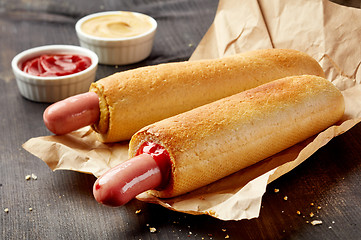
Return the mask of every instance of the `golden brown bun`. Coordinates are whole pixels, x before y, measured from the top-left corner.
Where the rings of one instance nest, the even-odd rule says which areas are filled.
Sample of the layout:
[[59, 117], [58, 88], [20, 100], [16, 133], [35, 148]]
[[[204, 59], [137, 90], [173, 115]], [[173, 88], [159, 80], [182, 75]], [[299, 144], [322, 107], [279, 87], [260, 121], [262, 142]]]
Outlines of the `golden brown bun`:
[[219, 59], [189, 62], [169, 63], [145, 67], [117, 73], [93, 83], [90, 90], [99, 94], [101, 114], [99, 123], [92, 126], [99, 134], [102, 142], [113, 142], [130, 139], [132, 135], [142, 127], [168, 117], [190, 110], [194, 108], [280, 78], [288, 76], [306, 74], [324, 76], [324, 72], [316, 61], [306, 54], [295, 50], [279, 49], [270, 49], [248, 52]]
[[130, 157], [134, 157], [140, 146], [146, 141], [155, 142], [166, 148], [170, 155], [172, 163], [172, 170], [171, 179], [167, 187], [161, 191], [153, 190], [149, 192], [158, 197], [165, 198], [177, 196], [206, 185], [275, 154], [318, 133], [336, 122], [341, 118], [344, 112], [344, 102], [342, 94], [332, 83], [321, 77], [305, 75], [289, 77], [274, 81], [258, 87], [217, 101], [150, 125], [137, 132], [131, 139], [129, 153]]

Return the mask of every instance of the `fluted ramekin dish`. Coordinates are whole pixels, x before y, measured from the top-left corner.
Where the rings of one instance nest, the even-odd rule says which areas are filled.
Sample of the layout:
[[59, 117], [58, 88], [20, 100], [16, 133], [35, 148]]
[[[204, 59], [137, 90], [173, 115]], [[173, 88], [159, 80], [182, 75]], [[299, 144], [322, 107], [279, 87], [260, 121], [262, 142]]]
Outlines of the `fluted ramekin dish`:
[[[81, 46], [89, 49], [95, 52], [99, 58], [99, 63], [109, 65], [126, 65], [142, 61], [148, 57], [152, 50], [155, 35], [157, 27], [157, 23], [156, 20], [149, 16], [141, 13], [121, 11], [108, 11], [106, 12], [101, 12], [88, 15], [78, 20], [75, 26], [75, 29]], [[83, 25], [86, 21], [103, 16], [121, 14], [125, 14], [129, 14], [130, 13], [143, 18], [151, 24], [151, 27], [146, 31], [135, 36], [112, 38], [96, 36], [85, 32], [82, 28]]]
[[[38, 102], [48, 102], [50, 103], [58, 101], [74, 95], [88, 91], [91, 84], [95, 79], [98, 62], [98, 58], [96, 54], [90, 50], [82, 47], [70, 45], [47, 45], [29, 49], [22, 52], [15, 56], [12, 61], [12, 67], [17, 83], [21, 95], [30, 100]], [[63, 76], [36, 76], [23, 71], [22, 67], [25, 62], [36, 57], [43, 55], [79, 55], [89, 57], [91, 61], [90, 66], [79, 72]]]

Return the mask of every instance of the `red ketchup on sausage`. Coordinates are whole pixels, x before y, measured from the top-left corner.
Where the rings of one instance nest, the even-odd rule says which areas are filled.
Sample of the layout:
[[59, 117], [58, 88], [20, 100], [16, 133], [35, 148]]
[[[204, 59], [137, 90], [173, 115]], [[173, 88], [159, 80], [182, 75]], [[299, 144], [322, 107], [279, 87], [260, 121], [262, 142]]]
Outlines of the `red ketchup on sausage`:
[[23, 63], [22, 67], [22, 71], [35, 76], [46, 77], [63, 76], [72, 74], [80, 72], [88, 68], [91, 64], [91, 60], [89, 57], [78, 55], [58, 54], [60, 55], [42, 55], [29, 60]]
[[96, 200], [103, 204], [114, 207], [124, 205], [140, 193], [152, 189], [160, 189], [166, 186], [169, 181], [171, 166], [169, 154], [163, 147], [155, 143], [149, 142], [145, 142], [140, 148], [137, 153], [137, 156], [111, 169], [101, 176], [94, 184], [93, 193]]

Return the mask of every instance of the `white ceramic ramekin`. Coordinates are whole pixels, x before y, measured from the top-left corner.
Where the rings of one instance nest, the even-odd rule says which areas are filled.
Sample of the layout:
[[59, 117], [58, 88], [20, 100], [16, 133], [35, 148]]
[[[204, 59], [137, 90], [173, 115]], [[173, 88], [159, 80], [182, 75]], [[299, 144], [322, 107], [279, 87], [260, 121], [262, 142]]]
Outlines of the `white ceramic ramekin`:
[[132, 37], [120, 38], [106, 38], [93, 36], [82, 31], [81, 27], [84, 22], [92, 18], [107, 15], [112, 15], [121, 13], [121, 11], [108, 11], [104, 12], [96, 13], [83, 17], [76, 23], [75, 28], [81, 46], [89, 49], [95, 52], [99, 58], [99, 63], [110, 65], [125, 65], [135, 63], [143, 60], [149, 56], [151, 52], [157, 27], [157, 23], [156, 20], [149, 16], [141, 13], [132, 12], [133, 14], [145, 16], [152, 25], [151, 29], [143, 34]]
[[[95, 80], [97, 65], [98, 67], [98, 58], [96, 54], [88, 49], [77, 46], [67, 45], [47, 45], [26, 50], [15, 56], [12, 61], [12, 67], [17, 83], [21, 95], [30, 100], [40, 102], [49, 102], [49, 103], [58, 101], [74, 95], [88, 91], [91, 83]], [[24, 62], [31, 59], [45, 54], [67, 54], [87, 56], [91, 59], [91, 65], [86, 69], [80, 72], [68, 75], [53, 77], [44, 77], [36, 76], [26, 73], [21, 69]]]

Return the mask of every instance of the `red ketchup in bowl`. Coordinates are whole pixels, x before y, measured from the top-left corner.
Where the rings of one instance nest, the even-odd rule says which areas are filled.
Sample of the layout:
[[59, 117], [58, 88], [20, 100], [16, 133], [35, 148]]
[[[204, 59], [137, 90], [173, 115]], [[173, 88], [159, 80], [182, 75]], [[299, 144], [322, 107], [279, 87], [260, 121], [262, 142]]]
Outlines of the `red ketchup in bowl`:
[[45, 77], [50, 77], [63, 76], [72, 74], [80, 72], [88, 68], [91, 64], [91, 59], [88, 57], [79, 55], [63, 54], [57, 54], [55, 55], [42, 55], [29, 60], [25, 61], [22, 66], [22, 71], [29, 74], [36, 76]]

